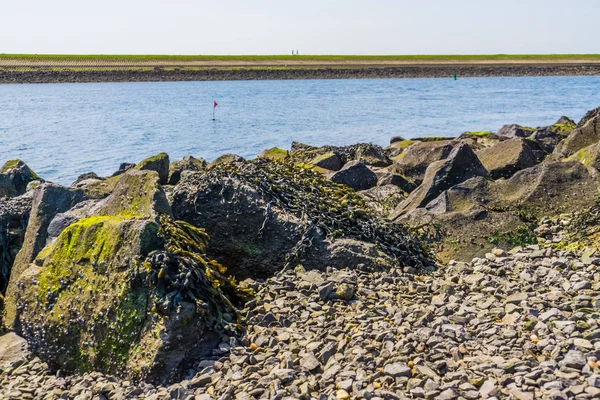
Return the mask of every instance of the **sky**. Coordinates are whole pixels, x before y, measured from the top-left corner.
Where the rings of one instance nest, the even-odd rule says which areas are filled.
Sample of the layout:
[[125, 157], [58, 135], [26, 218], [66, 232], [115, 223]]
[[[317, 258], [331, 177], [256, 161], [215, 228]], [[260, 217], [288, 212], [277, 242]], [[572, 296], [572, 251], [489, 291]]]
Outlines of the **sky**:
[[3, 0], [0, 9], [0, 53], [95, 54], [208, 54], [212, 55], [289, 54], [295, 48], [302, 54], [514, 54], [600, 53], [600, 43], [598, 30], [599, 0], [431, 0], [150, 0], [111, 0], [93, 1], [71, 0], [38, 0], [16, 1]]

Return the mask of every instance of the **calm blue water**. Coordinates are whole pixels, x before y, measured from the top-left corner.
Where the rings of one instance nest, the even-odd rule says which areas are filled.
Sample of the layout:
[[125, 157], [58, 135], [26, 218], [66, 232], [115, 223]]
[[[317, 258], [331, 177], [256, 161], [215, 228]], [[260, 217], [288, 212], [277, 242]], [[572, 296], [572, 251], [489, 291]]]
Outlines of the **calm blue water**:
[[[391, 136], [398, 135], [408, 138], [418, 136], [456, 136], [465, 131], [495, 130], [507, 123], [539, 126], [551, 124], [563, 114], [578, 120], [590, 109], [600, 106], [600, 77], [529, 77], [521, 78], [415, 79], [197, 82], [0, 85], [0, 165], [9, 159], [21, 158], [44, 178], [67, 185], [81, 173], [93, 171], [101, 175], [112, 174], [121, 162], [135, 162], [162, 151], [168, 152], [173, 160], [189, 154], [211, 160], [224, 153], [236, 153], [245, 157], [252, 157], [272, 146], [288, 148], [293, 140], [315, 145], [340, 145], [365, 142], [387, 145]], [[211, 120], [213, 99], [219, 103], [216, 122]]]

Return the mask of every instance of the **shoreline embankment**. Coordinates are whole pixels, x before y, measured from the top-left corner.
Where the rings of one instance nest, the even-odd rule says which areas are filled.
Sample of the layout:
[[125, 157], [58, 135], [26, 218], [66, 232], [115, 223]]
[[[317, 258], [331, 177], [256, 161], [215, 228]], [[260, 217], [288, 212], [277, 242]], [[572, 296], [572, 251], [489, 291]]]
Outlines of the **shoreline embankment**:
[[0, 66], [0, 84], [47, 83], [129, 82], [194, 81], [263, 80], [337, 79], [423, 78], [451, 78], [455, 73], [459, 78], [474, 77], [521, 77], [544, 76], [600, 76], [600, 63], [541, 63], [501, 64], [497, 63], [445, 64], [364, 65], [336, 66], [236, 66], [186, 67], [147, 66], [139, 67], [32, 67]]

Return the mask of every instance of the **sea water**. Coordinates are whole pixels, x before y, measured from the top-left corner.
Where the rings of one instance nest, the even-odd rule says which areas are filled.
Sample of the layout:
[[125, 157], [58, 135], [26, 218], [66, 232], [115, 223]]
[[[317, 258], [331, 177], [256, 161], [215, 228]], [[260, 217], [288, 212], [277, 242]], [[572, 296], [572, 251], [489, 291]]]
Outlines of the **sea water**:
[[[393, 135], [408, 138], [423, 136], [457, 136], [466, 131], [495, 131], [505, 124], [514, 123], [535, 127], [552, 124], [562, 115], [578, 120], [590, 109], [600, 106], [600, 77], [459, 78], [456, 82], [451, 78], [264, 81], [47, 84], [0, 85], [0, 166], [8, 159], [21, 158], [44, 179], [68, 185], [80, 174], [92, 171], [106, 176], [115, 171], [121, 162], [135, 162], [160, 152], [168, 152], [172, 161], [188, 155], [211, 160], [224, 153], [234, 153], [250, 159], [270, 147], [289, 148], [292, 140], [314, 145], [346, 145], [359, 142], [369, 142], [385, 146]], [[218, 103], [213, 121], [213, 100]]]

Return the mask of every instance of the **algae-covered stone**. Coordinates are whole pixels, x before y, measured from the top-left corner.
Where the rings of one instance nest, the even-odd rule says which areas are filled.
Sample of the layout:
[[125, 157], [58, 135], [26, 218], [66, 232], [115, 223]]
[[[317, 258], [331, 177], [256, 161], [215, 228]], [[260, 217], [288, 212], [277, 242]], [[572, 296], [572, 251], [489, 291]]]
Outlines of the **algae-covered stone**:
[[257, 157], [272, 160], [278, 160], [284, 158], [289, 155], [289, 152], [283, 149], [277, 148], [278, 147], [273, 147], [273, 148], [265, 150]]
[[161, 382], [180, 377], [199, 357], [210, 353], [216, 344], [220, 330], [234, 320], [236, 312], [231, 305], [236, 292], [224, 275], [223, 267], [204, 256], [208, 237], [204, 231], [185, 223], [172, 220], [167, 200], [155, 172], [133, 170], [122, 175], [110, 196], [103, 200], [90, 202], [84, 207], [82, 217], [64, 228], [57, 238], [41, 250], [14, 281], [15, 328], [28, 340], [33, 352], [53, 367], [70, 372], [98, 371]]
[[11, 272], [6, 294], [5, 317], [4, 322], [7, 327], [13, 327], [16, 315], [17, 287], [16, 283], [20, 275], [26, 270], [46, 244], [47, 236], [47, 229], [52, 219], [59, 213], [66, 211], [84, 199], [83, 193], [77, 190], [73, 190], [51, 183], [43, 183], [33, 191], [32, 207], [23, 244], [15, 259]]
[[[420, 265], [424, 256], [414, 238], [404, 231], [402, 227], [392, 228], [366, 206], [365, 202], [350, 188], [333, 183], [319, 174], [290, 162], [276, 163], [258, 159], [248, 162], [241, 162], [218, 166], [204, 173], [187, 174], [175, 188], [172, 205], [175, 218], [205, 227], [211, 238], [208, 248], [208, 255], [224, 264], [232, 274], [240, 278], [265, 278], [291, 264], [301, 264], [307, 268], [324, 268], [330, 264], [327, 258], [332, 256], [328, 246], [345, 238], [378, 244], [381, 254], [388, 254], [387, 265], [393, 265], [395, 258], [408, 265]], [[358, 265], [358, 258], [348, 259], [349, 265]]]
[[162, 185], [168, 184], [169, 176], [169, 158], [168, 154], [164, 153], [160, 153], [157, 155], [143, 160], [134, 167], [139, 170], [150, 171], [154, 171], [158, 173], [160, 181]]
[[185, 171], [202, 171], [206, 169], [207, 165], [206, 161], [202, 158], [198, 159], [191, 156], [185, 156], [182, 160], [178, 161], [172, 162], [169, 167], [169, 174], [168, 185], [176, 185], [181, 178], [181, 173]]
[[357, 146], [354, 158], [359, 161], [363, 162], [364, 164], [369, 165], [375, 167], [386, 167], [392, 164], [392, 161], [388, 157], [385, 151], [381, 147], [369, 144], [362, 144]]
[[0, 169], [0, 197], [12, 197], [19, 196], [25, 193], [27, 186], [31, 181], [38, 180], [39, 178], [22, 160], [9, 160]]
[[566, 161], [576, 161], [580, 162], [586, 166], [592, 167], [598, 170], [600, 169], [600, 142], [594, 144], [584, 148], [575, 153], [566, 159]]

